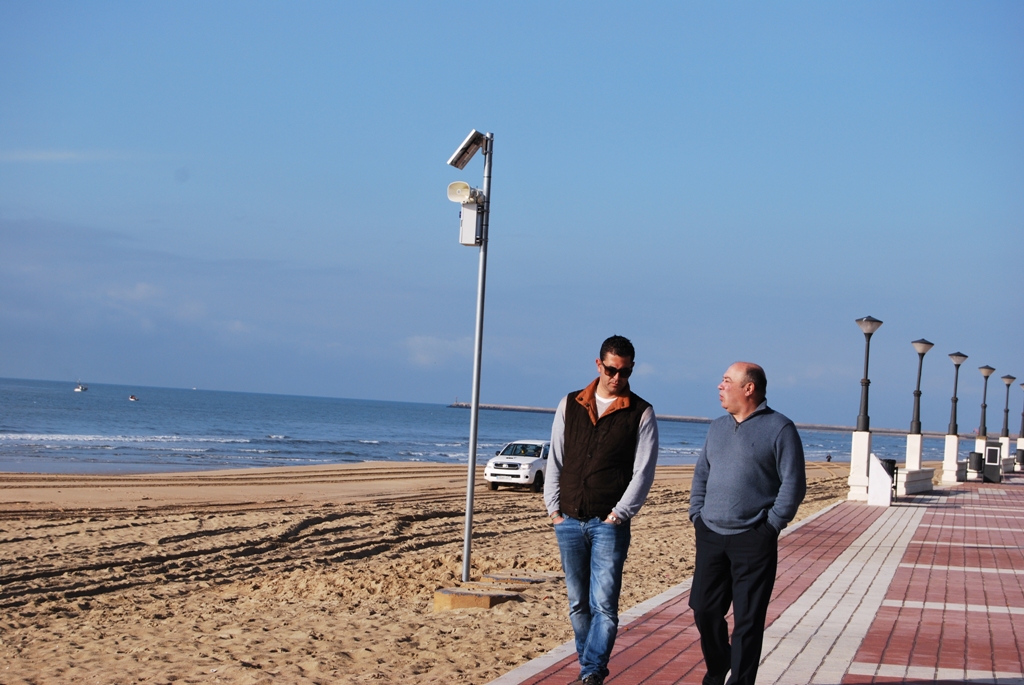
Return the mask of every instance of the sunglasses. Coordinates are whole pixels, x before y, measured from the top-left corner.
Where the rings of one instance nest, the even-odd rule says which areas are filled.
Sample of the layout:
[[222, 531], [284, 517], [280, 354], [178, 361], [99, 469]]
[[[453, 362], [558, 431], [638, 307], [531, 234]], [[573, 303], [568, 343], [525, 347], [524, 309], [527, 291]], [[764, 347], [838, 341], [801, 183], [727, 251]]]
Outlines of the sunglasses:
[[633, 367], [626, 367], [618, 368], [607, 365], [602, 362], [602, 366], [607, 376], [612, 377], [621, 374], [623, 379], [628, 379], [633, 371]]

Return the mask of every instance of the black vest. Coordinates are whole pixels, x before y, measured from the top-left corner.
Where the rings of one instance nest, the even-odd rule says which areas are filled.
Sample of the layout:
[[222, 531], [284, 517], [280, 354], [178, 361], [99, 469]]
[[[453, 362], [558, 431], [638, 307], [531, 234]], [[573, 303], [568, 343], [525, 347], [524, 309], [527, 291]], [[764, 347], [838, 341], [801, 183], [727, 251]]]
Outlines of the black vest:
[[604, 415], [594, 424], [587, 409], [575, 399], [582, 391], [575, 391], [566, 398], [563, 462], [560, 478], [560, 511], [576, 519], [605, 518], [625, 492], [632, 477], [640, 422], [644, 412], [651, 405], [634, 393], [629, 393], [629, 406]]

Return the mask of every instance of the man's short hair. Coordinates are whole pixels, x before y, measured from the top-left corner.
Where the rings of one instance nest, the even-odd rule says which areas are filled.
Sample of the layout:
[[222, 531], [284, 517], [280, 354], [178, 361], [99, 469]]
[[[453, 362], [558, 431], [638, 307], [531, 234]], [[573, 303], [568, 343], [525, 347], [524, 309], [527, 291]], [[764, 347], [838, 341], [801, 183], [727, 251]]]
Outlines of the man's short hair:
[[630, 340], [622, 336], [614, 335], [605, 340], [601, 346], [599, 359], [603, 361], [608, 353], [635, 361], [635, 350]]
[[753, 383], [755, 387], [755, 393], [762, 399], [766, 397], [767, 381], [766, 374], [761, 366], [747, 363], [745, 374], [744, 383]]

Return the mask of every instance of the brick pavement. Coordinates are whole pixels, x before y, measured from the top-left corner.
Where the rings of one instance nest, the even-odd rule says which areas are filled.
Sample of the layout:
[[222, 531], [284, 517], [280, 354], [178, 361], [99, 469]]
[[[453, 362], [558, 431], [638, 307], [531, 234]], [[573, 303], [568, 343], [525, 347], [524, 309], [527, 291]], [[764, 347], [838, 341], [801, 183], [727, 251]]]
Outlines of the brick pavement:
[[[991, 683], [1024, 685], [1024, 508], [1024, 474], [1007, 474], [1002, 484], [961, 483], [924, 495], [901, 497], [889, 509], [845, 501], [792, 527], [780, 539], [779, 569], [769, 615], [758, 685], [858, 685], [872, 683]], [[655, 685], [700, 684], [704, 671], [698, 636], [688, 604], [689, 580], [623, 614], [607, 682], [616, 685]], [[564, 685], [579, 675], [573, 645], [568, 643], [493, 681], [491, 685]]]

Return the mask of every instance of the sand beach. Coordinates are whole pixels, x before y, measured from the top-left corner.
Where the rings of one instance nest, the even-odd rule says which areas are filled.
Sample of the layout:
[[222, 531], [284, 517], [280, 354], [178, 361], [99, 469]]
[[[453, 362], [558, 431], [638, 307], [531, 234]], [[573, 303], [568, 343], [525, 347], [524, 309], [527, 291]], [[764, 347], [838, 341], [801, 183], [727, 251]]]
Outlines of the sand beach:
[[[486, 682], [572, 638], [563, 585], [557, 578], [525, 589], [521, 598], [489, 609], [432, 610], [435, 589], [459, 585], [465, 508], [465, 467], [378, 462], [324, 467], [280, 468], [133, 476], [0, 474], [0, 683], [237, 683]], [[626, 569], [621, 609], [625, 610], [677, 584], [693, 573], [693, 535], [686, 515], [692, 466], [663, 466], [644, 511], [633, 521], [633, 541]], [[488, 491], [481, 472], [476, 486], [472, 577], [508, 570], [559, 572], [557, 547], [539, 494], [512, 490]], [[798, 519], [846, 497], [847, 463], [808, 463], [809, 490]]]

